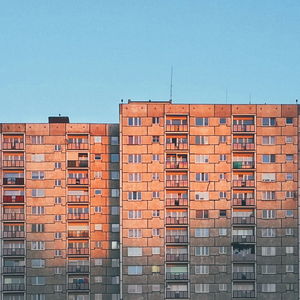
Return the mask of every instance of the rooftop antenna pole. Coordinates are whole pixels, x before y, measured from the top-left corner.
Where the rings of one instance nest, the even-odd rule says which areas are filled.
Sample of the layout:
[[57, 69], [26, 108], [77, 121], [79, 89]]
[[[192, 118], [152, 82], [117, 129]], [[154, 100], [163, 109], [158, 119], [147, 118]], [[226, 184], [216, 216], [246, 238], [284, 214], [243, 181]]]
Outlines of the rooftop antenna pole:
[[173, 66], [171, 66], [171, 71], [170, 86], [170, 101], [172, 101], [173, 91]]
[[249, 104], [251, 104], [252, 100], [252, 94], [250, 92], [249, 97]]

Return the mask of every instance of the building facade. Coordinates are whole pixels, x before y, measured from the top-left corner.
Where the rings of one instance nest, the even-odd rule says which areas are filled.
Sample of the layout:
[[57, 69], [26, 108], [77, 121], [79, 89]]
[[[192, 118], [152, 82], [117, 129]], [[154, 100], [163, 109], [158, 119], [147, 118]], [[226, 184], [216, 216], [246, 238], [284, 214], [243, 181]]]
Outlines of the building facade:
[[47, 124], [1, 124], [1, 296], [3, 300], [145, 300], [178, 299], [225, 300], [229, 299], [292, 300], [299, 299], [299, 245], [298, 192], [299, 114], [297, 105], [182, 105], [169, 102], [131, 102], [120, 105], [120, 124], [72, 124], [64, 117], [50, 118]]

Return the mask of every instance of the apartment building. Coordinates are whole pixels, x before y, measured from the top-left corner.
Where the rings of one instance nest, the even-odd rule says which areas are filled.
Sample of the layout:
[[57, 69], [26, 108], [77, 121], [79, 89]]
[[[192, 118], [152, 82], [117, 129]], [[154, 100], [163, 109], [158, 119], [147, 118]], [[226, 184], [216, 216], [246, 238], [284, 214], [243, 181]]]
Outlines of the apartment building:
[[223, 300], [233, 299], [284, 300], [299, 300], [298, 159], [299, 114], [297, 105], [211, 105], [174, 104], [170, 102], [130, 102], [120, 105], [120, 124], [73, 124], [65, 117], [51, 117], [46, 124], [1, 124], [0, 158], [1, 162], [1, 262], [1, 300], [141, 300], [180, 299]]
[[254, 298], [259, 300], [276, 299], [293, 300], [299, 298], [298, 204], [298, 105], [179, 105], [168, 102], [130, 102], [120, 106], [121, 207], [121, 299], [128, 300], [186, 299], [217, 300]]
[[115, 124], [70, 124], [67, 117], [49, 118], [49, 123], [41, 124], [2, 124], [1, 131], [1, 300], [39, 300], [54, 299], [82, 300], [119, 299], [119, 144], [119, 126]]

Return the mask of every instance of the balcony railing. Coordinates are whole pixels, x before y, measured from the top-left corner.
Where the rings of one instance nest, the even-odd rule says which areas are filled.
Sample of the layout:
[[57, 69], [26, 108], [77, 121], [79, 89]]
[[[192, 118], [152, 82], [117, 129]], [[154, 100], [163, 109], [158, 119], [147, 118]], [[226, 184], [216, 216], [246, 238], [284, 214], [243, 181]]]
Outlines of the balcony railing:
[[166, 238], [166, 243], [187, 243], [188, 241], [188, 236], [186, 235], [167, 235]]
[[255, 224], [255, 217], [253, 216], [249, 217], [234, 217], [232, 218], [233, 224]]
[[24, 160], [3, 160], [3, 166], [4, 168], [9, 167], [24, 167]]
[[69, 230], [68, 233], [68, 237], [71, 238], [88, 238], [89, 236], [89, 231], [87, 230]]
[[238, 262], [253, 261], [255, 261], [255, 254], [233, 254], [233, 261]]
[[187, 206], [188, 204], [188, 199], [186, 198], [166, 198], [166, 205], [169, 206]]
[[171, 299], [183, 299], [188, 298], [188, 292], [186, 291], [166, 291], [166, 298]]
[[6, 256], [24, 256], [25, 254], [25, 249], [23, 248], [3, 248], [3, 255]]
[[242, 125], [244, 124], [239, 125], [235, 124], [234, 126], [233, 124], [233, 132], [254, 132], [255, 130], [255, 125]]
[[169, 132], [187, 132], [188, 130], [188, 125], [186, 124], [177, 125], [173, 124], [167, 124], [166, 127], [166, 131]]
[[188, 168], [188, 162], [186, 161], [166, 161], [166, 168], [169, 169], [184, 169]]
[[254, 187], [255, 185], [255, 181], [253, 180], [233, 180], [233, 187]]
[[89, 218], [89, 214], [87, 213], [68, 213], [68, 220], [88, 220]]
[[20, 150], [24, 149], [24, 143], [22, 142], [4, 142], [3, 145], [3, 150]]
[[68, 178], [67, 180], [67, 184], [70, 185], [88, 185], [89, 183], [89, 182], [88, 178]]
[[21, 283], [19, 284], [3, 284], [3, 290], [6, 291], [24, 291], [25, 289], [25, 284]]
[[255, 273], [253, 272], [233, 272], [233, 280], [255, 280]]
[[255, 204], [255, 199], [251, 198], [247, 198], [243, 199], [239, 198], [234, 198], [233, 201], [233, 205], [240, 206], [254, 206]]
[[188, 143], [167, 143], [166, 145], [166, 149], [169, 150], [187, 150], [188, 148]]
[[89, 266], [87, 265], [69, 265], [68, 268], [68, 272], [71, 273], [89, 273]]
[[236, 161], [234, 162], [233, 163], [233, 169], [253, 169], [255, 168], [255, 164], [254, 161]]
[[67, 149], [70, 150], [77, 150], [88, 149], [89, 146], [88, 143], [68, 143], [67, 145]]
[[255, 236], [253, 235], [244, 235], [246, 236], [238, 235], [234, 235], [232, 236], [233, 238], [233, 242], [236, 243], [254, 243], [255, 241]]
[[233, 150], [255, 150], [255, 144], [253, 143], [234, 143], [233, 146]]
[[188, 278], [188, 273], [186, 272], [166, 272], [166, 279], [169, 280], [187, 280]]
[[87, 283], [69, 283], [68, 285], [68, 289], [71, 290], [88, 290], [89, 288], [89, 284]]
[[6, 221], [23, 221], [24, 219], [24, 213], [4, 213], [3, 215], [3, 219], [1, 220]]
[[168, 188], [177, 187], [188, 187], [188, 180], [168, 180], [166, 181], [166, 185]]
[[68, 160], [67, 163], [68, 168], [87, 168], [88, 166], [88, 160]]
[[24, 196], [22, 195], [4, 195], [3, 198], [3, 202], [6, 203], [24, 203]]
[[24, 185], [24, 178], [3, 178], [3, 185]]
[[166, 224], [169, 225], [184, 225], [188, 224], [188, 217], [166, 217]]
[[68, 202], [71, 203], [86, 203], [90, 200], [89, 199], [88, 195], [68, 195]]
[[89, 248], [69, 248], [68, 250], [68, 254], [71, 255], [88, 255], [89, 253]]
[[166, 261], [171, 262], [187, 262], [188, 260], [188, 254], [166, 254]]
[[25, 236], [25, 232], [23, 231], [3, 231], [3, 238], [24, 238]]
[[24, 273], [25, 271], [25, 266], [4, 266], [3, 269], [3, 273]]
[[255, 298], [255, 291], [233, 291], [233, 298]]

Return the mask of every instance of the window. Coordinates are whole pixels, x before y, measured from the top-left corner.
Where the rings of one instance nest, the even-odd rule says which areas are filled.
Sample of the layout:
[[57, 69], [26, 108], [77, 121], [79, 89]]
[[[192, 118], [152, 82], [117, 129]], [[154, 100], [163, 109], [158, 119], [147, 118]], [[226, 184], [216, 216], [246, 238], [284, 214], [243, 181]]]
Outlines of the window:
[[141, 192], [133, 191], [132, 192], [128, 192], [128, 200], [136, 201], [137, 200], [142, 200], [142, 194]]
[[286, 246], [288, 247], [285, 247], [285, 253], [288, 254], [293, 254], [294, 252], [294, 247], [290, 246]]
[[55, 197], [55, 204], [61, 204], [62, 202], [62, 201], [61, 197]]
[[227, 236], [227, 228], [219, 228], [219, 236]]
[[262, 200], [275, 200], [276, 194], [276, 192], [274, 191], [265, 191], [263, 192], [262, 193]]
[[261, 231], [262, 237], [276, 237], [276, 229], [274, 228], [262, 228]]
[[159, 117], [152, 117], [152, 124], [159, 124]]
[[265, 219], [275, 219], [276, 217], [276, 211], [274, 210], [262, 210], [262, 218]]
[[119, 154], [111, 154], [110, 157], [110, 162], [115, 163], [119, 162]]
[[56, 169], [60, 169], [61, 167], [61, 162], [55, 162], [55, 167]]
[[222, 198], [226, 198], [227, 194], [225, 191], [221, 191], [220, 193], [219, 191], [219, 197]]
[[274, 182], [275, 180], [275, 175], [276, 177], [275, 173], [262, 173], [262, 181], [267, 182]]
[[40, 206], [33, 206], [32, 209], [32, 214], [36, 215], [40, 215], [44, 214], [44, 207]]
[[160, 273], [160, 267], [158, 266], [152, 266], [152, 273]]
[[55, 267], [55, 272], [53, 273], [58, 274], [62, 274], [62, 268], [60, 267]]
[[223, 246], [220, 246], [219, 249], [219, 254], [226, 254], [227, 252], [227, 248]]
[[153, 191], [152, 194], [152, 198], [159, 198], [160, 196], [160, 195], [159, 191]]
[[31, 192], [32, 197], [43, 197], [45, 196], [45, 192], [44, 189], [32, 189], [32, 194]]
[[31, 159], [32, 161], [37, 162], [43, 162], [45, 159], [45, 155], [43, 154], [32, 154]]
[[152, 160], [155, 161], [159, 161], [159, 154], [153, 154], [152, 156]]
[[273, 117], [266, 117], [262, 119], [262, 126], [275, 126], [276, 124], [276, 119]]
[[276, 265], [262, 265], [262, 272], [261, 270], [262, 274], [276, 274]]
[[286, 265], [286, 273], [293, 273], [294, 271], [294, 265]]
[[113, 145], [119, 145], [119, 137], [117, 136], [111, 136], [110, 139], [110, 144]]
[[119, 280], [119, 276], [113, 276], [112, 279], [112, 284], [119, 284], [120, 278]]
[[112, 259], [112, 267], [119, 267], [120, 265], [120, 260], [118, 259]]
[[[44, 300], [46, 299], [46, 295], [44, 294], [31, 294], [30, 296], [30, 300]], [[9, 300], [16, 300], [14, 299], [6, 299]]]
[[205, 283], [206, 284], [202, 283], [204, 284], [195, 284], [195, 293], [209, 293], [209, 284]]
[[62, 216], [60, 215], [55, 215], [55, 221], [61, 221], [62, 220]]
[[199, 182], [205, 182], [209, 181], [209, 174], [207, 173], [196, 173], [195, 180]]
[[152, 247], [152, 255], [159, 255], [160, 253], [160, 248], [158, 247]]
[[99, 179], [102, 178], [102, 172], [101, 171], [98, 171], [94, 172], [94, 177], [95, 179]]
[[94, 142], [97, 143], [101, 143], [102, 141], [102, 137], [100, 136], [94, 136]]
[[152, 236], [155, 237], [159, 237], [160, 235], [160, 229], [156, 228], [153, 228], [152, 231]]
[[294, 160], [293, 154], [286, 154], [286, 161], [289, 162], [293, 162]]
[[54, 285], [54, 288], [55, 292], [62, 292], [63, 288], [62, 285]]
[[209, 192], [196, 192], [195, 195], [195, 200], [209, 200]]
[[222, 217], [226, 217], [227, 213], [227, 211], [225, 210], [220, 210], [219, 212], [219, 216]]
[[33, 276], [35, 277], [31, 277], [31, 284], [34, 285], [45, 285], [46, 279], [45, 281], [45, 277], [39, 276]]
[[142, 159], [141, 161], [141, 154], [131, 154], [129, 155], [128, 156], [128, 163], [141, 163]]
[[44, 144], [44, 136], [31, 136], [31, 143], [34, 144]]
[[209, 161], [209, 156], [207, 155], [195, 155], [195, 163], [208, 163]]
[[128, 126], [141, 126], [141, 118], [139, 117], [129, 117], [128, 120]]
[[56, 152], [57, 151], [60, 151], [61, 149], [61, 145], [57, 144], [56, 144], [54, 148]]
[[199, 219], [208, 219], [209, 215], [209, 211], [207, 210], [196, 210], [196, 218]]
[[131, 145], [140, 145], [141, 143], [141, 136], [128, 136], [128, 144]]
[[292, 283], [287, 283], [286, 286], [286, 291], [294, 291], [294, 284]]
[[153, 136], [152, 138], [152, 142], [155, 143], [159, 143], [159, 136]]
[[293, 136], [286, 136], [285, 138], [285, 142], [288, 143], [293, 143]]
[[111, 249], [120, 249], [120, 242], [118, 241], [112, 241], [111, 244]]
[[218, 269], [220, 273], [226, 273], [227, 270], [226, 265], [219, 265]]
[[262, 284], [262, 292], [276, 292], [276, 284], [266, 283], [268, 284]]
[[271, 163], [275, 162], [275, 154], [263, 154], [262, 157], [262, 162], [265, 163]]
[[195, 144], [199, 145], [204, 144], [208, 144], [208, 137], [206, 136], [195, 136]]
[[110, 174], [110, 179], [113, 180], [119, 180], [119, 171], [111, 171]]
[[142, 291], [142, 285], [128, 285], [128, 293], [140, 293], [141, 295]]
[[195, 265], [195, 274], [209, 274], [209, 265]]
[[60, 179], [56, 179], [55, 182], [55, 186], [61, 186], [61, 180]]
[[128, 275], [142, 275], [143, 269], [143, 267], [141, 266], [128, 266]]
[[41, 241], [35, 241], [31, 242], [31, 250], [45, 250], [45, 242]]
[[153, 284], [151, 290], [152, 288], [152, 292], [160, 292], [160, 285], [158, 284]]
[[160, 210], [152, 210], [152, 217], [159, 217], [160, 215]]
[[[140, 182], [141, 180], [141, 173], [129, 173], [128, 176], [129, 182]], [[119, 172], [118, 173], [119, 175]]]
[[221, 154], [219, 158], [220, 161], [226, 161], [227, 157], [226, 159], [226, 154]]
[[152, 176], [152, 180], [159, 180], [159, 173], [153, 173]]
[[286, 210], [285, 212], [285, 216], [288, 217], [293, 217], [293, 210]]
[[220, 136], [219, 139], [219, 143], [226, 143], [227, 137], [225, 136]]
[[101, 154], [95, 154], [94, 157], [95, 160], [101, 160], [102, 158]]
[[140, 210], [129, 210], [128, 213], [128, 218], [131, 219], [141, 219], [142, 217], [142, 211]]
[[62, 256], [62, 250], [55, 250], [55, 256], [57, 257]]
[[219, 120], [219, 124], [222, 125], [226, 124], [227, 121], [226, 118], [220, 118]]
[[195, 237], [209, 237], [209, 228], [196, 228], [195, 231]]
[[275, 143], [275, 136], [263, 136], [262, 139], [262, 144], [265, 145], [274, 145]]
[[294, 191], [286, 191], [286, 198], [295, 198], [296, 196], [296, 192]]
[[203, 246], [199, 247], [195, 247], [195, 256], [209, 256], [209, 247]]
[[227, 291], [227, 284], [219, 284], [219, 290], [220, 292], [225, 291]]
[[[120, 231], [119, 224], [111, 224], [111, 231], [114, 232], [119, 232]], [[101, 223], [100, 225], [102, 225]]]
[[43, 259], [32, 259], [31, 262], [31, 267], [34, 268], [44, 268], [45, 266], [45, 260]]
[[291, 117], [287, 117], [286, 120], [286, 125], [293, 125], [293, 118]]
[[101, 225], [103, 224], [95, 224], [95, 231], [102, 231], [103, 226]]
[[128, 247], [128, 256], [142, 256], [142, 248], [138, 247]]
[[293, 180], [294, 178], [293, 173], [286, 173], [286, 180]]
[[196, 125], [199, 126], [208, 126], [209, 122], [208, 123], [208, 118], [196, 118]]
[[140, 229], [128, 229], [128, 238], [138, 238], [142, 237], [142, 230]]
[[275, 256], [276, 254], [276, 248], [274, 247], [262, 247], [262, 256]]
[[111, 209], [111, 215], [119, 215], [120, 211], [120, 207], [118, 206], [112, 206]]
[[101, 283], [102, 281], [102, 276], [95, 276], [94, 278], [94, 282], [97, 283]]
[[119, 197], [120, 192], [119, 189], [111, 189], [111, 197]]
[[285, 235], [288, 236], [293, 236], [294, 232], [293, 234], [293, 228], [286, 228], [285, 231]]
[[36, 233], [44, 232], [44, 226], [46, 225], [42, 224], [31, 224], [31, 232]]
[[101, 266], [103, 262], [101, 258], [97, 258], [97, 260], [96, 258], [94, 262], [95, 266]]
[[62, 233], [60, 232], [55, 232], [55, 239], [61, 239], [62, 237]]
[[[102, 194], [102, 190], [101, 189], [97, 189], [94, 191], [95, 195], [101, 195]], [[112, 197], [113, 197], [113, 196], [112, 195]]]

